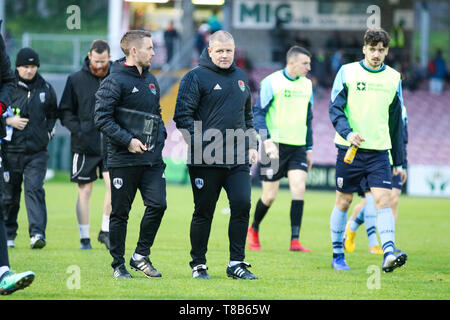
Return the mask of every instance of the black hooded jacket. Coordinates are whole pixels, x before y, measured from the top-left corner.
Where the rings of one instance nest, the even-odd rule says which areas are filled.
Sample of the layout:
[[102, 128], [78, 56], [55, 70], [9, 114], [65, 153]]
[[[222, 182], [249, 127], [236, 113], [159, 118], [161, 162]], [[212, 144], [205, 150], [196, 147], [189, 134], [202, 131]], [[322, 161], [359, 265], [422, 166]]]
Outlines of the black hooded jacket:
[[16, 70], [16, 81], [17, 87], [11, 90], [11, 105], [14, 115], [19, 115], [24, 118], [28, 118], [29, 122], [23, 130], [13, 129], [11, 141], [4, 141], [6, 152], [18, 152], [30, 154], [46, 150], [57, 118], [57, 101], [56, 94], [52, 86], [38, 73], [32, 81], [23, 81]]
[[70, 75], [67, 80], [65, 88], [62, 95], [59, 107], [59, 117], [62, 123], [71, 133], [71, 151], [75, 153], [79, 153], [100, 156], [104, 154], [104, 147], [100, 131], [96, 128], [94, 122], [95, 94], [100, 86], [101, 81], [105, 78], [99, 78], [92, 73], [89, 65], [90, 61], [86, 56], [82, 69]]
[[[184, 76], [181, 81], [176, 104], [174, 119], [177, 127], [182, 133], [186, 141], [190, 146], [188, 161], [188, 165], [227, 167], [229, 168], [241, 164], [248, 164], [248, 148], [257, 148], [256, 135], [253, 124], [253, 118], [251, 96], [247, 77], [243, 70], [238, 67], [234, 63], [227, 69], [220, 68], [213, 63], [206, 47], [200, 57], [199, 66], [193, 69]], [[227, 139], [227, 132], [233, 132], [237, 135], [242, 132], [246, 133], [245, 146], [239, 138], [232, 140]], [[201, 124], [201, 130], [194, 130], [194, 122]]]
[[[125, 57], [113, 63], [110, 74], [101, 84], [96, 94], [95, 119], [95, 124], [107, 138], [107, 159], [108, 167], [153, 166], [163, 165], [162, 152], [167, 134], [161, 117], [160, 96], [160, 89], [155, 77], [149, 72], [148, 68], [144, 68], [141, 75], [136, 66], [129, 66], [125, 64]], [[128, 151], [128, 146], [132, 138], [141, 138], [138, 132], [142, 132], [142, 122], [146, 115], [151, 115], [155, 116], [154, 137], [156, 142], [153, 149], [142, 154], [135, 154]]]
[[[15, 77], [14, 73], [11, 68], [10, 60], [6, 52], [6, 48], [4, 40], [0, 33], [0, 102], [7, 108], [10, 104], [10, 92], [15, 86]], [[4, 121], [0, 121], [0, 139], [6, 136], [5, 123]], [[3, 20], [0, 20], [0, 28], [2, 23]]]

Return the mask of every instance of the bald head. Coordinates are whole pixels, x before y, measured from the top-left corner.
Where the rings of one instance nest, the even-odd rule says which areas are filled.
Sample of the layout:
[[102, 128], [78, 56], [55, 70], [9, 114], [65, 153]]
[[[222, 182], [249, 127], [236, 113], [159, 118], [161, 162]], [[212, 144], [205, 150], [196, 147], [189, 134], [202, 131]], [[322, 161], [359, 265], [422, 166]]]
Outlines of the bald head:
[[213, 44], [214, 46], [214, 42], [222, 42], [220, 43], [228, 42], [232, 42], [234, 45], [234, 40], [232, 35], [228, 32], [223, 30], [221, 30], [214, 32], [209, 38], [209, 44], [210, 48]]
[[208, 53], [213, 63], [218, 67], [222, 69], [228, 69], [232, 64], [234, 60], [234, 56], [235, 46], [234, 40], [231, 34], [223, 30], [219, 30], [211, 35], [209, 41]]

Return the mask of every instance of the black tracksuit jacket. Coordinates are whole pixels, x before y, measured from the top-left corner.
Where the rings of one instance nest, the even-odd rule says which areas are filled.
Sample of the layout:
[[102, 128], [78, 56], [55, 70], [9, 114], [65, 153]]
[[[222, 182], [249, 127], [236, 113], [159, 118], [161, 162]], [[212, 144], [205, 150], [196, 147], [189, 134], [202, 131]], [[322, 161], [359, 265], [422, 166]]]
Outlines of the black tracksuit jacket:
[[[234, 163], [227, 163], [226, 129], [241, 129], [250, 133], [245, 145], [245, 164], [248, 164], [248, 148], [257, 148], [256, 133], [254, 129], [251, 96], [247, 77], [243, 70], [238, 67], [234, 63], [227, 69], [221, 69], [213, 63], [206, 48], [200, 57], [199, 66], [193, 69], [182, 78], [180, 85], [175, 109], [174, 120], [178, 129], [183, 129], [189, 131], [189, 137], [184, 136], [187, 143], [192, 145], [188, 165], [224, 167], [233, 167], [238, 164], [238, 150], [237, 143], [228, 152], [234, 151]], [[199, 153], [194, 143], [194, 121], [201, 121], [202, 131], [202, 138], [196, 133], [195, 139], [202, 139], [204, 133], [209, 129], [214, 129], [220, 131], [223, 137], [223, 150], [222, 163], [205, 163], [203, 156], [200, 163], [193, 158]], [[200, 148], [202, 153], [208, 145], [215, 142], [203, 141]]]
[[29, 122], [23, 130], [13, 129], [11, 141], [4, 141], [5, 149], [6, 152], [17, 152], [31, 154], [47, 150], [47, 146], [50, 140], [51, 134], [57, 119], [57, 101], [56, 94], [52, 86], [43, 79], [41, 75], [37, 72], [34, 80], [26, 82], [19, 78], [18, 72], [16, 70], [16, 87], [10, 92], [11, 100], [11, 107], [15, 115], [19, 115], [24, 118], [28, 118]]
[[[143, 69], [142, 76], [136, 67], [125, 65], [125, 58], [113, 62], [110, 75], [103, 80], [96, 94], [95, 118], [95, 124], [107, 138], [107, 159], [108, 167], [153, 166], [159, 166], [163, 164], [162, 151], [167, 134], [161, 118], [160, 91], [156, 78], [149, 72], [148, 68]], [[142, 114], [151, 114], [159, 118], [159, 122], [155, 146], [151, 152], [147, 151], [142, 154], [134, 154], [128, 151], [128, 146], [132, 138], [140, 138], [136, 134], [140, 129], [134, 126], [124, 126], [124, 118], [136, 120], [136, 126], [139, 125], [139, 120], [143, 118]]]
[[62, 123], [71, 133], [71, 151], [75, 153], [79, 153], [97, 156], [103, 155], [105, 146], [100, 132], [95, 126], [94, 122], [95, 94], [99, 88], [101, 81], [105, 78], [100, 78], [94, 75], [90, 70], [88, 57], [86, 56], [82, 69], [70, 75], [67, 80], [65, 88], [62, 95], [59, 107], [59, 117]]
[[[5, 44], [2, 36], [0, 33], [0, 102], [7, 108], [10, 104], [10, 93], [14, 88], [16, 79], [14, 73], [11, 69], [10, 59], [7, 54]], [[0, 139], [6, 136], [6, 130], [4, 121], [0, 121]], [[0, 20], [0, 27], [3, 21]]]

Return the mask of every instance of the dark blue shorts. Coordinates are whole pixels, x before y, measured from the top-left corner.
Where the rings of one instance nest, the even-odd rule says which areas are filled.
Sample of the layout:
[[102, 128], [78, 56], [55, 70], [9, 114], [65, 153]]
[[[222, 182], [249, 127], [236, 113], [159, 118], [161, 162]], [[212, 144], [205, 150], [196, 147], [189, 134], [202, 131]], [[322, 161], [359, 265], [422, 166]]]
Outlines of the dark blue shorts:
[[[365, 193], [368, 192], [370, 192], [370, 188], [368, 185], [366, 177], [361, 180], [360, 187], [360, 188], [358, 191], [358, 195], [361, 197], [365, 197]], [[398, 175], [392, 175], [392, 188], [394, 188], [402, 190], [403, 186], [403, 184], [401, 180], [401, 176], [400, 174]]]
[[[288, 177], [287, 176], [288, 171], [293, 170], [299, 169], [308, 172], [308, 166], [306, 156], [306, 146], [298, 146], [282, 144], [278, 144], [279, 152], [279, 164], [277, 170], [270, 170], [272, 163], [265, 164], [261, 164], [261, 168], [266, 169], [260, 171], [260, 179], [263, 181], [277, 181], [284, 177]], [[264, 143], [261, 151], [265, 153]]]
[[401, 175], [399, 174], [397, 175], [393, 175], [392, 178], [392, 188], [394, 188], [402, 190], [403, 186], [403, 184], [401, 180]]
[[361, 181], [360, 186], [357, 192], [360, 197], [365, 197], [365, 193], [368, 192], [370, 192], [370, 187], [368, 186], [367, 179], [364, 177]]
[[388, 151], [383, 151], [365, 150], [359, 149], [352, 164], [348, 164], [343, 161], [346, 151], [347, 150], [338, 148], [336, 167], [336, 190], [345, 193], [351, 193], [358, 192], [361, 188], [361, 183], [364, 177], [367, 181], [367, 185], [369, 188], [374, 187], [390, 189], [392, 188], [392, 177]]

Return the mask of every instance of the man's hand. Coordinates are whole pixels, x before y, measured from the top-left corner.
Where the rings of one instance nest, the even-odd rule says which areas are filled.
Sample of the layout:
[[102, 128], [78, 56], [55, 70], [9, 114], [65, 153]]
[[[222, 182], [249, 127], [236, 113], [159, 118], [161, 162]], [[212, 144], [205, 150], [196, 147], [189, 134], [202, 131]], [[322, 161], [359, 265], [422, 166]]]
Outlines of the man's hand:
[[142, 154], [147, 150], [147, 147], [146, 146], [142, 144], [140, 140], [133, 137], [128, 146], [128, 148], [129, 152], [133, 153], [137, 153]]
[[258, 158], [258, 151], [256, 149], [250, 148], [249, 151], [249, 158], [250, 164], [253, 164], [257, 162]]
[[396, 171], [396, 167], [395, 169], [394, 167], [392, 175], [396, 175], [400, 174], [401, 176], [401, 180], [402, 184], [406, 184], [405, 183], [407, 179], [407, 170], [406, 170], [402, 168], [397, 168], [402, 170], [400, 172]]
[[[403, 173], [404, 171], [402, 167], [397, 167], [399, 168], [393, 168], [393, 175], [395, 176], [400, 174], [401, 176], [402, 174], [402, 182], [403, 180]], [[405, 176], [405, 180], [406, 182], [406, 178]]]
[[14, 128], [22, 131], [27, 125], [29, 121], [29, 119], [25, 118], [20, 118], [22, 117], [15, 115], [17, 116], [14, 116], [6, 118], [6, 124]]
[[353, 132], [348, 135], [347, 140], [348, 141], [352, 144], [358, 147], [360, 147], [361, 143], [365, 141], [365, 140], [360, 134], [356, 132]]
[[267, 155], [270, 159], [278, 159], [279, 157], [278, 149], [276, 145], [269, 139], [268, 139], [263, 142], [264, 144], [265, 151]]
[[407, 179], [407, 170], [403, 169], [401, 175], [402, 186], [404, 183], [405, 185], [405, 183]]
[[312, 167], [313, 163], [313, 155], [312, 150], [307, 150], [306, 152], [306, 156], [308, 167], [308, 171], [310, 171]]

